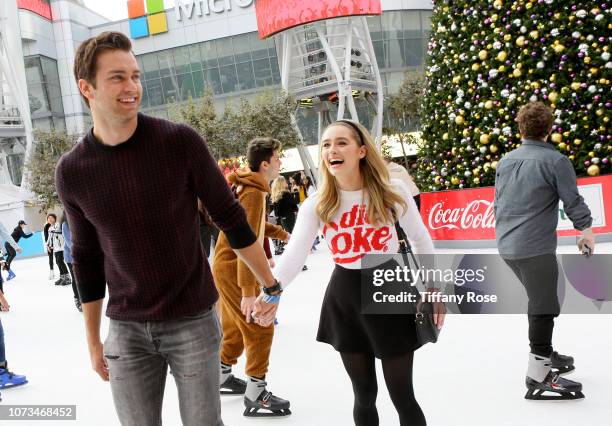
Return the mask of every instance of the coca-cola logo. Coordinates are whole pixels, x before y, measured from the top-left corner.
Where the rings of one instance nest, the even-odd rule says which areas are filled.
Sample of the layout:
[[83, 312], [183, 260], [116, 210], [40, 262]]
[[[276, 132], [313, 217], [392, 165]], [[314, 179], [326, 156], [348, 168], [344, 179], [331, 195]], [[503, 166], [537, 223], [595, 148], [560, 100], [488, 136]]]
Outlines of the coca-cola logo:
[[[382, 226], [378, 228], [371, 225], [367, 213], [365, 205], [353, 205], [351, 209], [343, 213], [338, 223], [331, 221], [324, 226], [323, 230], [323, 234], [327, 241], [335, 262], [341, 264], [352, 263], [364, 257], [366, 253], [373, 252], [386, 252], [389, 250], [388, 243], [392, 237], [390, 226]], [[334, 235], [327, 235], [330, 230], [334, 231]]]
[[493, 202], [485, 200], [473, 200], [464, 207], [448, 208], [444, 209], [444, 202], [439, 202], [433, 205], [429, 213], [428, 221], [428, 225], [431, 230], [444, 229], [480, 229], [495, 228], [494, 209]]

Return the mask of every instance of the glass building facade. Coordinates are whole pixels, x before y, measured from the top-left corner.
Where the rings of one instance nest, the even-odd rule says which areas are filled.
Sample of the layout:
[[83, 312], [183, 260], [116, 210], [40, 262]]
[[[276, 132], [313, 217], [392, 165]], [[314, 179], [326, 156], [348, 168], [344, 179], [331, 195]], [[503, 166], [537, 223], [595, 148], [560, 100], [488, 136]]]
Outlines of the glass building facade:
[[[209, 89], [216, 97], [235, 98], [266, 89], [274, 89], [280, 85], [280, 76], [277, 52], [273, 39], [259, 40], [257, 32], [253, 32], [140, 55], [136, 57], [142, 72], [143, 95], [142, 110], [166, 113], [168, 104], [187, 100], [190, 96], [195, 99], [200, 98]], [[373, 44], [386, 92], [394, 92], [403, 79], [406, 69], [423, 67], [429, 38], [431, 11], [388, 11], [379, 16], [367, 16]]]
[[26, 78], [30, 109], [32, 116], [33, 127], [37, 129], [46, 130], [65, 130], [64, 111], [62, 101], [62, 97], [58, 72], [57, 61], [41, 55], [27, 56], [24, 59]]

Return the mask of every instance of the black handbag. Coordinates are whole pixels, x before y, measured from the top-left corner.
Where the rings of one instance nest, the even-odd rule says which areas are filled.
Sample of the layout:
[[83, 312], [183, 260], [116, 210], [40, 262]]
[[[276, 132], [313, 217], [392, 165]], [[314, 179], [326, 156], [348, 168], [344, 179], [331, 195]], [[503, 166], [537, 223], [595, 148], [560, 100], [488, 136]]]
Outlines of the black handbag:
[[[418, 301], [416, 307], [415, 321], [417, 341], [421, 346], [430, 343], [437, 343], [440, 330], [433, 321], [433, 304], [429, 302]], [[405, 266], [410, 268], [409, 254], [414, 265], [413, 270], [419, 270], [420, 268], [412, 250], [408, 239], [404, 231], [397, 220], [395, 226], [398, 237], [399, 247], [398, 251], [402, 256]]]

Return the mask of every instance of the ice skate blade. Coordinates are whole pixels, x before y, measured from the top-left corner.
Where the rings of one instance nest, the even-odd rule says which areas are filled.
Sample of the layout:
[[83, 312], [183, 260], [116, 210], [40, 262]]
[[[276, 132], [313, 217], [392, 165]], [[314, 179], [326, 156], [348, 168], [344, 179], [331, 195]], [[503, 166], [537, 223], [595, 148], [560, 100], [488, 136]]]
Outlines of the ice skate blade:
[[561, 376], [564, 376], [573, 373], [575, 370], [575, 366], [571, 365], [573, 366], [562, 367], [564, 368], [554, 367], [552, 367], [552, 370], [557, 374]]
[[[557, 393], [549, 391], [539, 390], [527, 390], [525, 397], [526, 400], [535, 401], [559, 401], [578, 400], [582, 400], [586, 397], [581, 391]], [[547, 394], [543, 393], [547, 392]]]
[[260, 412], [258, 411], [264, 408], [246, 407], [243, 415], [246, 417], [284, 417], [290, 415], [291, 413], [290, 409], [281, 409], [272, 411], [264, 412]]
[[239, 391], [224, 390], [220, 390], [220, 394], [223, 395], [244, 395], [246, 391], [241, 392]]
[[3, 390], [12, 388], [22, 386], [28, 383], [27, 379], [26, 381], [22, 382], [23, 383], [13, 384], [9, 384], [1, 386], [0, 385], [0, 389], [2, 389]]

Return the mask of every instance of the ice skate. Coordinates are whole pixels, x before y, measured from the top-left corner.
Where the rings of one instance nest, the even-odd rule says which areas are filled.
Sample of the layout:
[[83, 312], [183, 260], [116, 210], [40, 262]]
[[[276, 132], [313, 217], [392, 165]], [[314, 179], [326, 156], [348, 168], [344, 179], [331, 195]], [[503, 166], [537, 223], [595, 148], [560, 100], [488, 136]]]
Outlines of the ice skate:
[[247, 417], [278, 417], [290, 415], [291, 411], [289, 410], [290, 402], [274, 395], [270, 392], [266, 390], [266, 382], [249, 376], [246, 393], [244, 398], [245, 410], [243, 414]]
[[247, 385], [246, 381], [235, 377], [231, 372], [232, 365], [226, 364], [221, 362], [220, 373], [220, 394], [225, 395], [244, 395], [246, 391]]
[[9, 371], [7, 366], [3, 366], [5, 367], [0, 367], [0, 389], [5, 389], [19, 386], [24, 385], [28, 383], [26, 376], [22, 375], [17, 375]]
[[75, 305], [78, 311], [81, 312], [82, 312], [82, 306], [80, 300], [78, 298], [74, 298]]
[[555, 351], [551, 356], [551, 367], [557, 374], [562, 375], [569, 374], [575, 370], [574, 362], [574, 358], [570, 356], [562, 355]]
[[15, 278], [16, 276], [16, 275], [10, 268], [8, 271], [8, 275], [6, 280], [9, 281]]
[[55, 275], [53, 270], [51, 270], [49, 271], [48, 280], [52, 280], [55, 279]]
[[558, 373], [551, 370], [552, 364], [551, 359], [530, 353], [526, 381], [527, 391], [525, 395], [525, 399], [532, 400], [572, 400], [585, 398], [582, 392], [582, 384], [562, 378]]
[[526, 385], [528, 389], [524, 399], [530, 400], [570, 400], [583, 399], [584, 395], [582, 392], [582, 384], [577, 382], [562, 378], [559, 374], [551, 371], [544, 380], [543, 382], [538, 382], [528, 377], [526, 379]]

